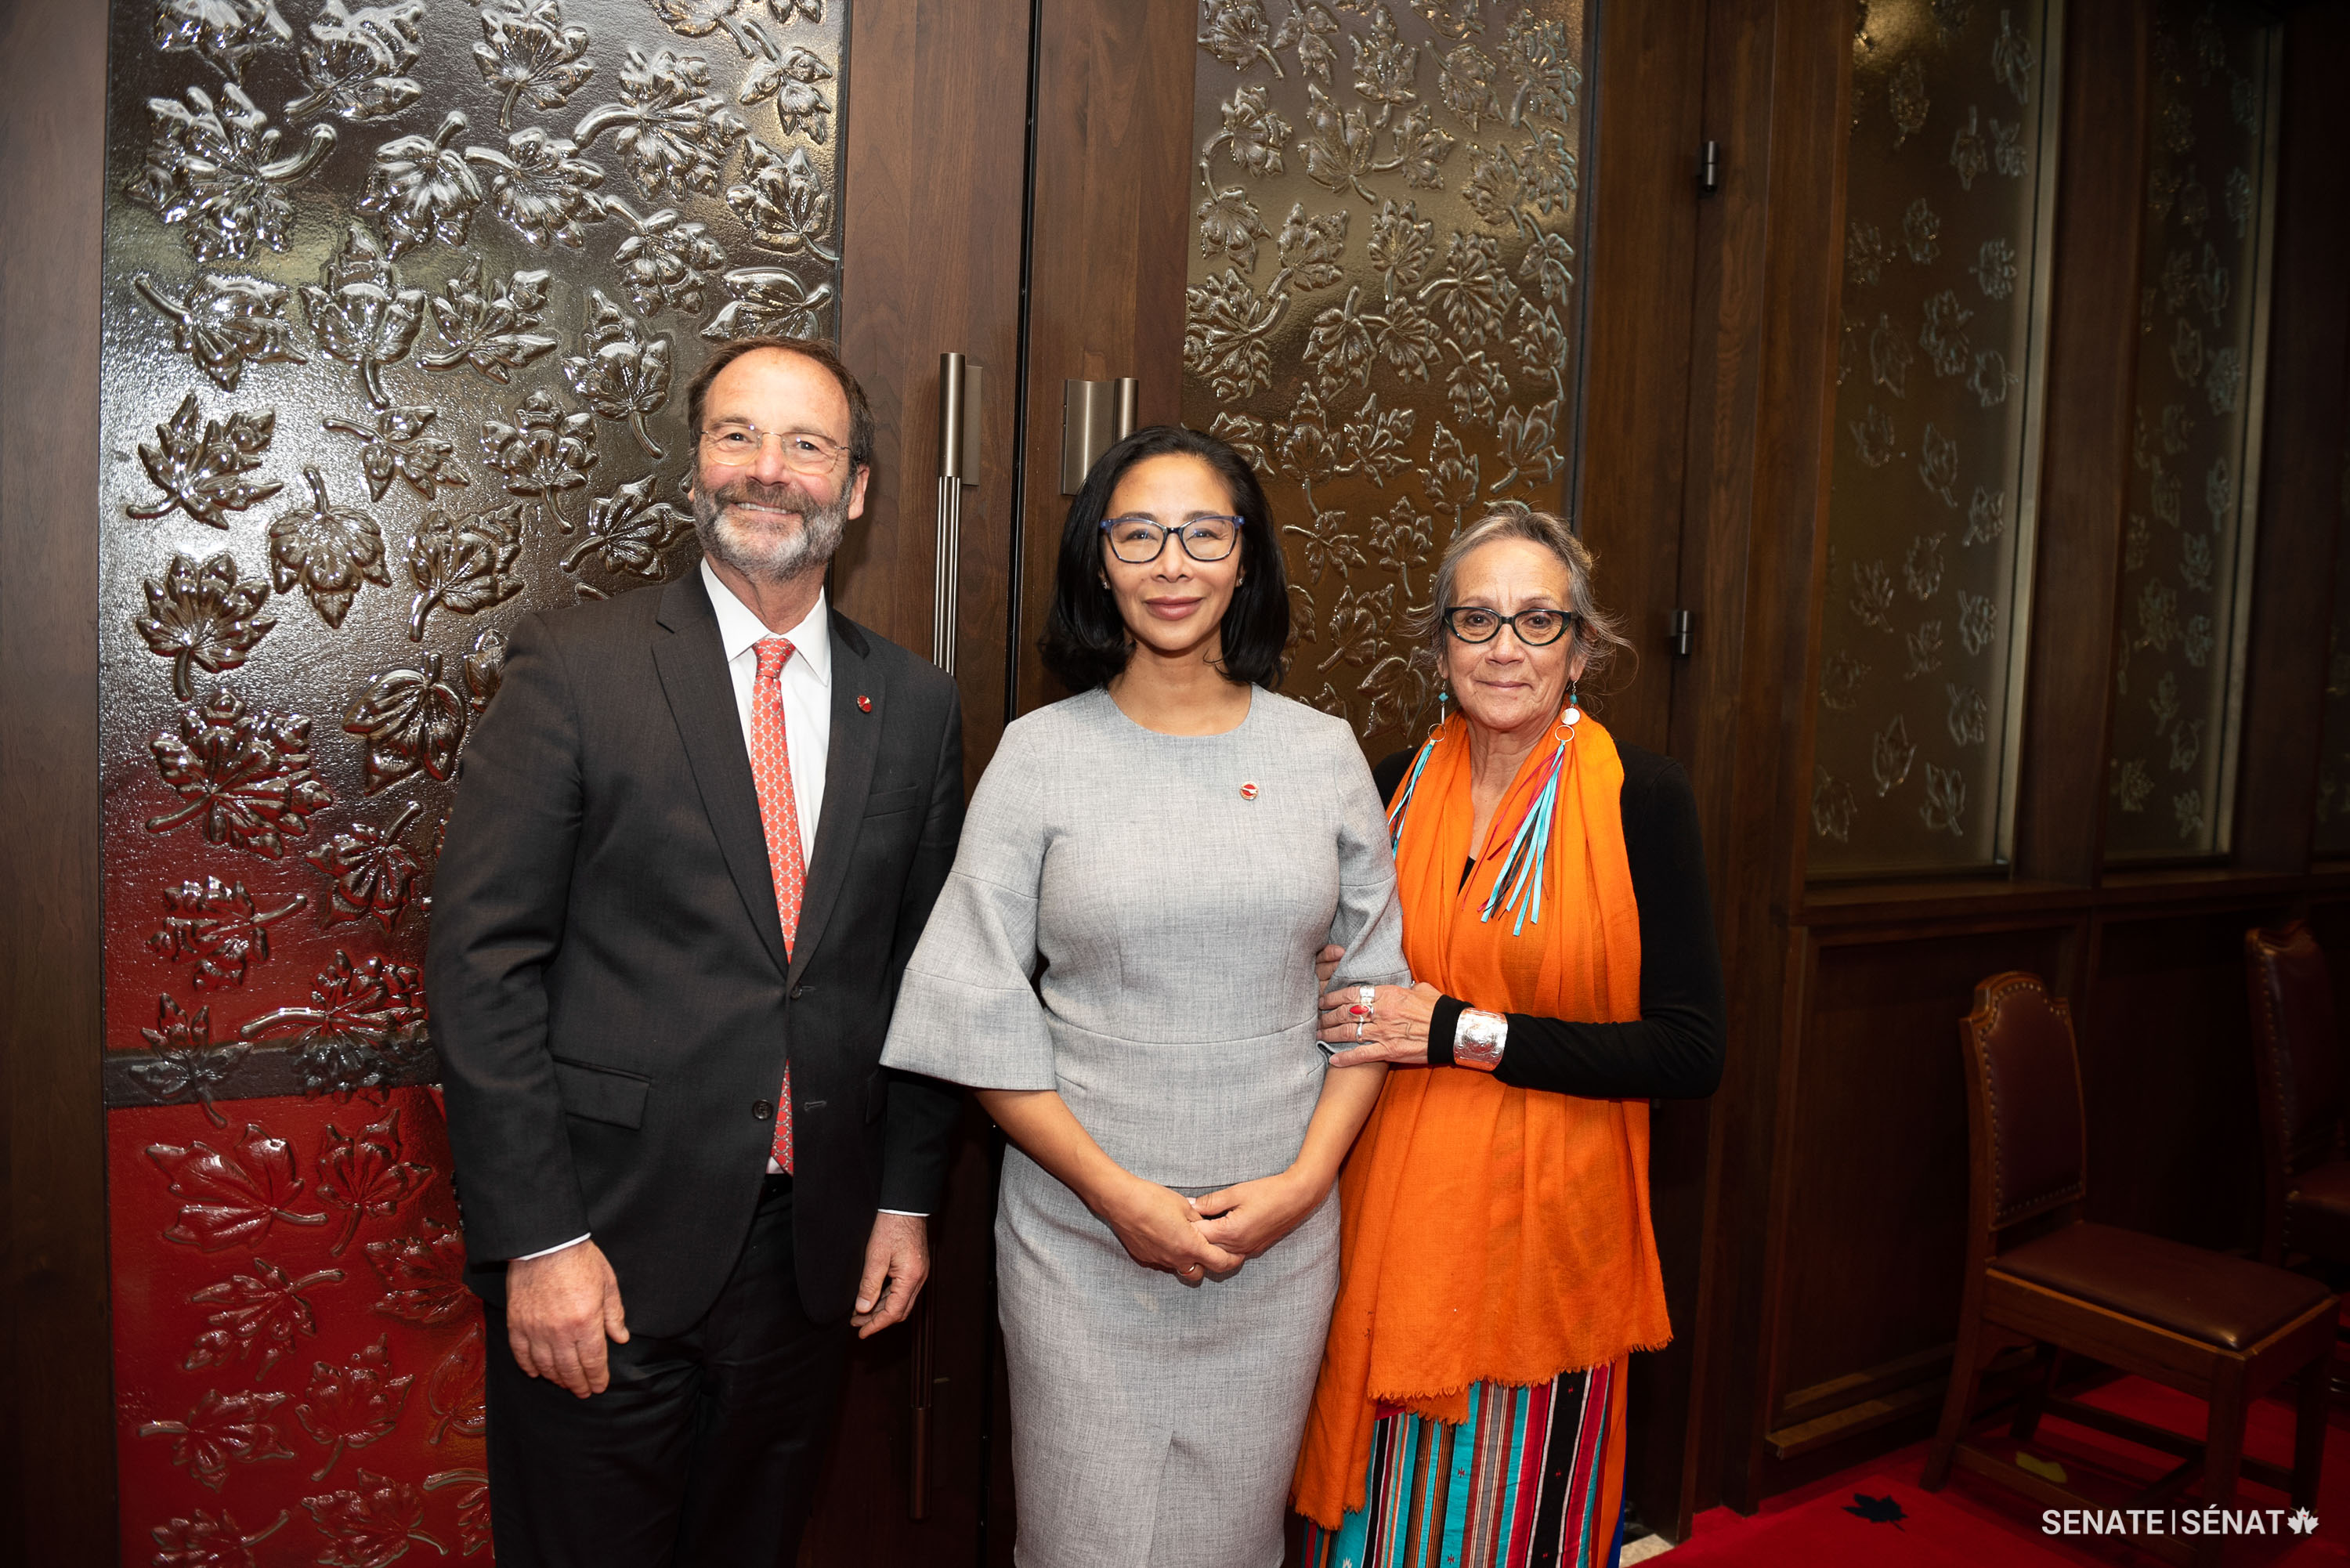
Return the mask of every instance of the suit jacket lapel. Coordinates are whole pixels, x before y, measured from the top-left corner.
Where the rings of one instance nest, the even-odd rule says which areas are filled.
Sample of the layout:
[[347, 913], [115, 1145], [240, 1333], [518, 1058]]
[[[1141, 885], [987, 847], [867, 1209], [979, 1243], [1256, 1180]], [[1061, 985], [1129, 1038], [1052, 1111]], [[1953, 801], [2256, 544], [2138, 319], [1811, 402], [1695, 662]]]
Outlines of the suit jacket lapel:
[[[651, 651], [707, 814], [733, 880], [756, 929], [779, 970], [788, 967], [754, 781], [715, 616], [698, 570], [666, 586], [658, 619], [667, 633], [656, 635]], [[837, 749], [830, 777], [838, 776]]]
[[[881, 725], [887, 722], [889, 694], [881, 668], [868, 658], [863, 640], [837, 612], [831, 616], [831, 724], [825, 794], [797, 929], [792, 944], [788, 977], [795, 982], [816, 949], [843, 887], [868, 798], [879, 750]], [[870, 711], [859, 707], [859, 697], [870, 698]]]

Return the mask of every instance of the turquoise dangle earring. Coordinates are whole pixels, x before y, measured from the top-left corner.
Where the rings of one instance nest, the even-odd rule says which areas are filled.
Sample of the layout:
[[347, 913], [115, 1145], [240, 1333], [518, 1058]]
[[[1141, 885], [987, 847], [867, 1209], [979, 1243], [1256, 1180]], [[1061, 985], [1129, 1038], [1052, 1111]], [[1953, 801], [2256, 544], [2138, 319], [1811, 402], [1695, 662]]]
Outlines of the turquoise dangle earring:
[[1562, 722], [1571, 729], [1581, 721], [1583, 716], [1579, 701], [1579, 682], [1571, 677], [1565, 705], [1562, 714]]

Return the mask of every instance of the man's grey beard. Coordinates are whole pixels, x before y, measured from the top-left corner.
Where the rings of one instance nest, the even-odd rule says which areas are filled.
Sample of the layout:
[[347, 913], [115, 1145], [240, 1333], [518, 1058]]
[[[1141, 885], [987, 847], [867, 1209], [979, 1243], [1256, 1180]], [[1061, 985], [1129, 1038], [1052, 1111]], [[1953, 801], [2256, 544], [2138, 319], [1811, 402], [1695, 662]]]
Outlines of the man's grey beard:
[[[847, 485], [830, 504], [820, 504], [800, 485], [789, 483], [770, 486], [747, 476], [707, 493], [697, 484], [691, 497], [696, 533], [705, 555], [757, 582], [785, 582], [826, 566], [845, 536], [850, 498]], [[752, 530], [728, 518], [725, 509], [742, 502], [798, 514], [801, 525], [786, 534], [776, 530]]]

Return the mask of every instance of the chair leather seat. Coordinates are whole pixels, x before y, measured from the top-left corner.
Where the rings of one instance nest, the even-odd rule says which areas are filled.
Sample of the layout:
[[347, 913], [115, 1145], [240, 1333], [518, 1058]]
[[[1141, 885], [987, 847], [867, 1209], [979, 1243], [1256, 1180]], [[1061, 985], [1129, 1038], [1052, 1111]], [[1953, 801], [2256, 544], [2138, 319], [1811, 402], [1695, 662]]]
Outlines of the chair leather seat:
[[2241, 1353], [2330, 1296], [2323, 1283], [2284, 1270], [2121, 1228], [2084, 1221], [2074, 1224], [2002, 1253], [1990, 1264], [1991, 1270], [2128, 1315], [2207, 1344]]
[[2293, 1248], [2334, 1261], [2350, 1262], [2350, 1160], [2336, 1160], [2316, 1166], [2293, 1179], [2286, 1199], [2288, 1240]]

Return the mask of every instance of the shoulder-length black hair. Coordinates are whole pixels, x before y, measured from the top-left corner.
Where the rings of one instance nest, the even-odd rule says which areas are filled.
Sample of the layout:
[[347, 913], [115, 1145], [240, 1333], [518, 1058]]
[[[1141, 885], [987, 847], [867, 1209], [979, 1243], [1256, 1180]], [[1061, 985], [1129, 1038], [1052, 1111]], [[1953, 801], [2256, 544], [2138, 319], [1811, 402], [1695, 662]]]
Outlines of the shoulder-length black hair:
[[1200, 458], [1221, 476], [1241, 521], [1241, 556], [1244, 569], [1222, 621], [1222, 672], [1235, 683], [1278, 687], [1290, 627], [1290, 605], [1283, 557], [1263, 490], [1249, 463], [1225, 441], [1181, 426], [1159, 425], [1139, 430], [1112, 447], [1096, 462], [1067, 514], [1058, 560], [1055, 597], [1039, 646], [1047, 667], [1075, 693], [1104, 685], [1125, 670], [1133, 640], [1104, 581], [1102, 522], [1118, 482], [1132, 466], [1150, 457], [1180, 453]]

